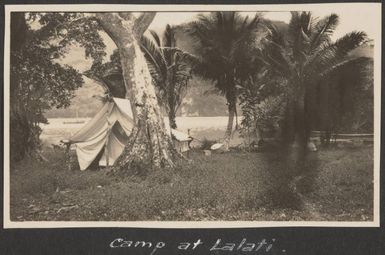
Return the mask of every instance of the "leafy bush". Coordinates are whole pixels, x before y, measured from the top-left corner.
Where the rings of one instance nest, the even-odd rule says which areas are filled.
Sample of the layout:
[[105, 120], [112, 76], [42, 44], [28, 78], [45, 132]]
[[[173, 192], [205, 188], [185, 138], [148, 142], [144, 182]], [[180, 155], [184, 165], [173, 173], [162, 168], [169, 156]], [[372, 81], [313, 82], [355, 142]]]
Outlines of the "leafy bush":
[[268, 97], [259, 104], [256, 107], [256, 119], [257, 125], [260, 129], [265, 130], [271, 130], [276, 131], [279, 127], [279, 122], [282, 120], [284, 107], [283, 106], [283, 101], [281, 97]]
[[249, 140], [258, 142], [264, 136], [273, 134], [279, 130], [280, 126], [279, 124], [283, 117], [284, 111], [284, 104], [281, 96], [270, 96], [263, 100], [257, 104], [252, 104], [247, 101], [244, 104], [242, 108], [243, 112], [243, 118], [241, 122], [241, 132], [244, 138], [248, 137]]

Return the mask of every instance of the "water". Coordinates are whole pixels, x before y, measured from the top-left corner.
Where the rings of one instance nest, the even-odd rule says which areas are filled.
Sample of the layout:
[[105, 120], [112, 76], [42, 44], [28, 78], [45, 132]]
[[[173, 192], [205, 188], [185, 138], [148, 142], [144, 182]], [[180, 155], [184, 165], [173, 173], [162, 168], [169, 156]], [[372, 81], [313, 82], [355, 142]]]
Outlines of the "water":
[[[228, 117], [226, 116], [218, 116], [216, 117], [177, 117], [176, 122], [179, 130], [186, 133], [190, 130], [190, 135], [200, 140], [206, 138], [212, 140], [219, 140], [223, 137], [227, 125]], [[91, 118], [48, 118], [48, 124], [41, 124], [42, 131], [41, 138], [45, 145], [59, 144], [61, 139], [67, 139], [70, 137], [83, 127]], [[242, 142], [237, 133], [232, 141], [234, 145], [240, 144]], [[165, 124], [167, 125], [169, 119], [165, 117]]]

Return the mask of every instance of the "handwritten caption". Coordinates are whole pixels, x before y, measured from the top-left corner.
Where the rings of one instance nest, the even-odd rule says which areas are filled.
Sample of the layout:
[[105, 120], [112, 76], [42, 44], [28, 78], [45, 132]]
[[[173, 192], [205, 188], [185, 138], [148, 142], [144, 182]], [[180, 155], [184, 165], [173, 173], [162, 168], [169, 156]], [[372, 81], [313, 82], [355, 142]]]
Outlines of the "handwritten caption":
[[[226, 242], [221, 239], [218, 239], [214, 242], [205, 244], [201, 239], [199, 239], [192, 241], [181, 242], [176, 244], [170, 245], [166, 244], [166, 242], [158, 241], [160, 242], [126, 240], [123, 238], [116, 238], [109, 244], [110, 248], [115, 249], [129, 248], [146, 249], [149, 251], [149, 255], [155, 255], [159, 252], [166, 247], [183, 251], [193, 251], [206, 248], [211, 252], [219, 251], [226, 252], [258, 252], [258, 254], [265, 253], [271, 253], [276, 243], [276, 239], [262, 239], [257, 241], [249, 242], [245, 237], [239, 242]], [[285, 255], [286, 251], [281, 249], [281, 253]]]

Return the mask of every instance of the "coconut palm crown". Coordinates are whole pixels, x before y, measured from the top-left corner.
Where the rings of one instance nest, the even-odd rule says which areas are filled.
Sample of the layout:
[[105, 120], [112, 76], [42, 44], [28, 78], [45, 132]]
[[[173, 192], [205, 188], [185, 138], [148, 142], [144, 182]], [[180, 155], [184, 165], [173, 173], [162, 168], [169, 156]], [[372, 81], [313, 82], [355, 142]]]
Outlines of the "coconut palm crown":
[[287, 142], [298, 142], [302, 147], [306, 146], [310, 130], [309, 102], [308, 98], [315, 84], [327, 76], [332, 72], [354, 60], [348, 57], [349, 52], [366, 42], [367, 38], [365, 32], [351, 32], [333, 42], [331, 38], [339, 23], [339, 18], [335, 13], [321, 19], [318, 19], [312, 16], [311, 12], [291, 12], [291, 19], [287, 31], [280, 31], [273, 25], [267, 25], [269, 33], [265, 39], [261, 51], [261, 59], [270, 71], [284, 78], [286, 82], [287, 108], [285, 125], [283, 126], [284, 136]]
[[150, 72], [155, 83], [158, 88], [159, 94], [161, 101], [169, 116], [170, 126], [172, 128], [177, 128], [175, 119], [177, 111], [182, 102], [187, 90], [187, 84], [191, 76], [191, 67], [187, 61], [189, 54], [183, 51], [177, 47], [175, 35], [175, 27], [167, 25], [163, 35], [163, 40], [160, 39], [159, 35], [155, 32], [150, 30], [152, 38], [143, 37], [141, 41], [141, 47], [148, 63]]

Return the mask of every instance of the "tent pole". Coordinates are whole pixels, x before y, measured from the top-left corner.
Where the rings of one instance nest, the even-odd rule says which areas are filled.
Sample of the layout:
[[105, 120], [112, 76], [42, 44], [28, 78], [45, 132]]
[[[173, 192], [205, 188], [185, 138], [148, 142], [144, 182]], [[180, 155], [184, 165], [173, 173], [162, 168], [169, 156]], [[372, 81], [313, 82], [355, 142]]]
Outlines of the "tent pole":
[[107, 130], [107, 136], [105, 146], [106, 162], [106, 167], [108, 171], [109, 169], [109, 156], [108, 152], [109, 154], [108, 148], [109, 136], [108, 138], [109, 134], [109, 130]]
[[68, 169], [70, 172], [72, 169], [72, 158], [70, 150], [71, 145], [70, 143], [66, 143], [66, 154]]
[[108, 148], [109, 138], [111, 127], [109, 119], [109, 115], [112, 109], [109, 109], [107, 113], [107, 122], [108, 126], [107, 129], [107, 133], [105, 145], [106, 162], [106, 169], [107, 171], [111, 170], [109, 168], [109, 152]]

